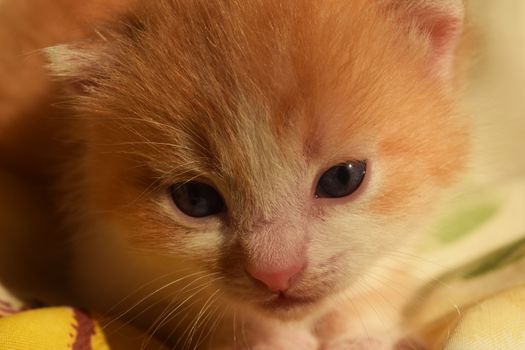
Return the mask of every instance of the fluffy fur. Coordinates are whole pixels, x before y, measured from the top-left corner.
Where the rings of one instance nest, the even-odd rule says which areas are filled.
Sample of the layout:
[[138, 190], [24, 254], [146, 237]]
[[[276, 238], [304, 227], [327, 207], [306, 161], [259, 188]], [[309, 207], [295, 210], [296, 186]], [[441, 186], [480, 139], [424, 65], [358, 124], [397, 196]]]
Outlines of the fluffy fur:
[[[367, 330], [386, 334], [378, 343], [389, 348], [403, 335], [398, 308], [384, 320], [372, 321], [374, 290], [385, 288], [384, 295], [403, 300], [389, 289], [404, 248], [418, 234], [440, 193], [454, 181], [464, 162], [468, 144], [465, 122], [454, 112], [456, 48], [461, 34], [462, 8], [458, 2], [417, 1], [413, 2], [368, 1], [266, 0], [241, 1], [205, 0], [161, 0], [137, 6], [124, 19], [79, 42], [47, 49], [51, 70], [68, 82], [77, 119], [67, 129], [79, 147], [69, 161], [59, 186], [66, 199], [67, 219], [72, 250], [73, 271], [67, 277], [78, 303], [105, 312], [124, 297], [129, 297], [110, 312], [116, 315], [123, 310], [131, 319], [179, 347], [251, 347], [333, 349], [362, 341], [368, 349]], [[224, 197], [228, 211], [222, 216], [201, 220], [191, 219], [176, 210], [167, 193], [170, 185], [195, 179], [214, 185]], [[368, 176], [358, 192], [345, 199], [316, 199], [312, 191], [319, 176], [330, 166], [349, 159], [368, 160]], [[308, 263], [287, 296], [301, 302], [271, 307], [275, 295], [252, 280], [245, 272], [246, 266], [260, 266], [270, 269], [288, 266], [296, 258]]]

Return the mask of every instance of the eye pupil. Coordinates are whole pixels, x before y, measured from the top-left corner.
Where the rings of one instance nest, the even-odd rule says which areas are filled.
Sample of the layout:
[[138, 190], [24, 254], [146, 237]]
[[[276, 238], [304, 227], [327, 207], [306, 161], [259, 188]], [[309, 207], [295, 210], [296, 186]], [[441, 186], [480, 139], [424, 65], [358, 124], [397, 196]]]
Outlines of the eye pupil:
[[347, 184], [350, 180], [350, 172], [348, 171], [348, 167], [347, 167], [339, 166], [341, 167], [337, 167], [337, 174], [336, 172], [337, 181], [342, 185]]
[[334, 166], [326, 171], [321, 177], [317, 185], [316, 194], [317, 197], [328, 198], [339, 198], [347, 196], [353, 193], [359, 188], [364, 178], [366, 171], [366, 163], [362, 161], [352, 161], [350, 162], [341, 164]]
[[192, 217], [200, 218], [216, 214], [222, 212], [224, 209], [224, 202], [220, 194], [212, 187], [206, 184], [198, 182], [188, 182], [174, 185], [170, 188], [171, 196], [177, 207], [185, 214]]

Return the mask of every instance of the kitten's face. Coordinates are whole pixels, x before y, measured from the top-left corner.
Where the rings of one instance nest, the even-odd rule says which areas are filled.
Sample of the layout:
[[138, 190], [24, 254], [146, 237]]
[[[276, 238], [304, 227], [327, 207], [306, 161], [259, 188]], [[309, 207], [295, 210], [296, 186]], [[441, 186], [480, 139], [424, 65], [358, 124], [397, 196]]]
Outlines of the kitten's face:
[[[175, 275], [186, 276], [189, 265], [192, 272], [209, 273], [211, 286], [232, 302], [242, 299], [244, 303], [278, 317], [300, 314], [354, 285], [380, 257], [393, 253], [417, 231], [420, 216], [428, 210], [437, 192], [452, 180], [465, 152], [465, 135], [452, 110], [447, 79], [434, 72], [431, 44], [402, 29], [394, 16], [359, 1], [318, 5], [317, 1], [255, 2], [251, 5], [197, 1], [149, 8], [136, 17], [132, 26], [116, 35], [118, 40], [93, 54], [98, 64], [88, 68], [91, 82], [88, 96], [82, 97], [82, 106], [90, 115], [87, 154], [84, 165], [85, 208], [96, 215], [109, 234], [118, 236], [123, 245], [112, 248], [170, 257]], [[170, 15], [150, 15], [154, 11]]]

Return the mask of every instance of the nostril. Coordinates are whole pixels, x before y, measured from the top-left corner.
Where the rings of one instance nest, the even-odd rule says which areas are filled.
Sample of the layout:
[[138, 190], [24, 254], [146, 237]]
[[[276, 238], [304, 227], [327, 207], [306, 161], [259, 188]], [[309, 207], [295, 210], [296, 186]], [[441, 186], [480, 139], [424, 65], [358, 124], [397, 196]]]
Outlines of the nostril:
[[273, 292], [282, 292], [288, 290], [293, 285], [297, 278], [295, 278], [303, 269], [305, 264], [302, 261], [301, 263], [293, 264], [283, 268], [275, 269], [271, 269], [263, 267], [259, 267], [249, 266], [246, 270], [253, 278], [263, 283]]

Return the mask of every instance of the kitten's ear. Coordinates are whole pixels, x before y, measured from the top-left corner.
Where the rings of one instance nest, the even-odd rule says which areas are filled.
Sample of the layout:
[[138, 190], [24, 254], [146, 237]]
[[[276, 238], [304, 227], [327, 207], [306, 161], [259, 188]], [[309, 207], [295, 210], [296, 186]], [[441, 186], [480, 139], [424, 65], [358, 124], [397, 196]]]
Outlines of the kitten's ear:
[[392, 12], [410, 34], [415, 34], [420, 41], [427, 47], [430, 63], [434, 71], [445, 77], [451, 77], [453, 72], [455, 52], [460, 39], [463, 27], [464, 15], [464, 5], [462, 0], [380, 0], [385, 4], [387, 11]]
[[85, 44], [87, 45], [58, 45], [44, 49], [44, 53], [49, 61], [47, 67], [51, 75], [71, 83], [75, 90], [80, 93], [89, 91], [89, 89], [97, 85], [98, 75], [98, 70], [97, 68], [101, 61], [102, 51], [97, 45]]

